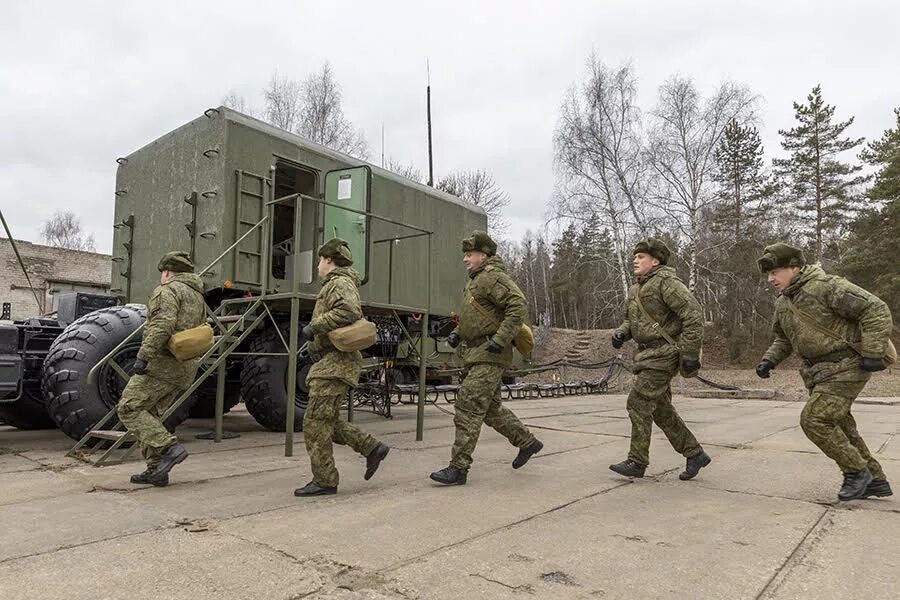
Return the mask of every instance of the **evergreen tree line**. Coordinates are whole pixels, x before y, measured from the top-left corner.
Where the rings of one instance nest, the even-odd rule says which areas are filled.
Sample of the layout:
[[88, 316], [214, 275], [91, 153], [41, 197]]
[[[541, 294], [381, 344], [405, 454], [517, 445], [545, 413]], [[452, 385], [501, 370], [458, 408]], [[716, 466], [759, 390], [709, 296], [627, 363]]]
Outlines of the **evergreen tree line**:
[[759, 135], [758, 98], [747, 87], [727, 82], [705, 97], [690, 78], [674, 76], [659, 87], [656, 107], [646, 115], [638, 106], [635, 70], [629, 63], [612, 69], [592, 55], [584, 81], [569, 88], [560, 108], [554, 140], [556, 189], [544, 232], [529, 232], [523, 239], [501, 245], [512, 274], [527, 296], [534, 324], [568, 328], [611, 328], [618, 325], [631, 278], [631, 249], [636, 241], [651, 235], [663, 238], [674, 252], [671, 264], [700, 300], [706, 320], [726, 337], [732, 360], [767, 343], [775, 294], [757, 270], [756, 260], [766, 245], [781, 240], [804, 248], [808, 261], [845, 276], [888, 301], [894, 315], [900, 315], [900, 270], [895, 262], [900, 253], [900, 108], [894, 110], [897, 123], [874, 142], [851, 136], [854, 117], [839, 119], [817, 84], [804, 102], [794, 102], [795, 126], [780, 132], [782, 156], [768, 158]]

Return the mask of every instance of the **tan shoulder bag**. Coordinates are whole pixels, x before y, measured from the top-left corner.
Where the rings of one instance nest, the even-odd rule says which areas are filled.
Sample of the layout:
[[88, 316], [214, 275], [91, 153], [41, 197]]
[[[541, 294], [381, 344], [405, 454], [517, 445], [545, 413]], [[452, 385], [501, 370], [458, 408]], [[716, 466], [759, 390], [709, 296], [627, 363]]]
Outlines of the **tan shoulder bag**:
[[[533, 331], [527, 324], [523, 323], [519, 330], [514, 337], [513, 344], [518, 351], [524, 356], [529, 356], [533, 351], [535, 345]], [[478, 311], [495, 325], [499, 327], [500, 323], [492, 313], [486, 308], [476, 301], [474, 297], [470, 297], [470, 302]]]

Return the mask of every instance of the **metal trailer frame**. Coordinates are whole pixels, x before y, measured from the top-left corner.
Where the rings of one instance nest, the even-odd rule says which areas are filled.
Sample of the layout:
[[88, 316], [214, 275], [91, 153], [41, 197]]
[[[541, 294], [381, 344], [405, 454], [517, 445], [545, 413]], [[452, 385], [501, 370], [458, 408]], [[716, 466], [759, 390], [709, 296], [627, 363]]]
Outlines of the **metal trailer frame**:
[[[286, 352], [271, 355], [288, 357], [288, 374], [284, 456], [293, 456], [295, 405], [293, 395], [296, 385], [298, 358], [306, 346], [298, 347], [298, 319], [301, 299], [314, 300], [316, 295], [300, 292], [301, 260], [292, 261], [292, 290], [286, 293], [269, 293], [271, 274], [269, 266], [273, 250], [271, 243], [271, 224], [276, 204], [290, 201], [311, 202], [344, 210], [402, 227], [415, 232], [400, 238], [427, 237], [427, 250], [425, 279], [426, 299], [424, 307], [413, 307], [389, 303], [363, 303], [363, 307], [386, 312], [394, 316], [412, 349], [418, 354], [419, 364], [416, 441], [422, 441], [424, 432], [424, 411], [427, 400], [426, 381], [426, 342], [431, 305], [432, 275], [432, 236], [434, 232], [368, 211], [361, 211], [302, 194], [292, 194], [284, 197], [268, 199], [265, 203], [266, 214], [198, 275], [208, 272], [232, 252], [237, 252], [238, 245], [259, 227], [266, 251], [261, 258], [263, 275], [260, 294], [256, 296], [223, 300], [216, 311], [206, 311], [222, 335], [199, 362], [210, 365], [173, 403], [160, 418], [165, 421], [214, 371], [217, 377], [215, 411], [214, 442], [221, 442], [223, 432], [224, 394], [227, 357], [248, 354], [237, 352], [238, 346], [268, 317], [278, 327], [268, 304], [290, 302], [290, 325], [288, 341], [278, 332]], [[102, 430], [103, 426], [113, 418], [117, 410], [114, 406], [66, 455], [88, 461], [86, 457], [110, 441], [114, 443], [93, 463], [97, 466], [123, 463], [137, 446], [133, 443], [121, 456], [113, 458], [112, 453], [134, 439], [133, 433], [123, 431], [121, 422], [110, 430]], [[92, 385], [100, 368], [107, 363], [125, 382], [131, 377], [112, 358], [143, 329], [145, 322], [121, 342], [90, 370], [87, 381]], [[418, 350], [397, 311], [422, 314]], [[294, 210], [294, 237], [298, 240], [301, 232], [301, 210]], [[274, 195], [274, 166], [266, 179], [268, 196]], [[236, 308], [243, 310], [238, 315], [227, 315], [228, 310]], [[348, 418], [352, 421], [353, 400], [348, 405]], [[396, 236], [373, 242], [378, 243], [394, 240]], [[98, 440], [90, 447], [90, 439]]]

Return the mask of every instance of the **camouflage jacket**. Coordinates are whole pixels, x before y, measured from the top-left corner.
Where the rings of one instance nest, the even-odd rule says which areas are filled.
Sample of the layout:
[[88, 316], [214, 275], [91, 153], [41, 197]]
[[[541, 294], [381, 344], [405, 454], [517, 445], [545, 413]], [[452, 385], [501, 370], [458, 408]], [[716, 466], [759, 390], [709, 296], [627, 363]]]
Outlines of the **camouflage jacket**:
[[[702, 316], [699, 304], [693, 295], [678, 277], [672, 267], [662, 266], [655, 269], [645, 276], [638, 278], [638, 282], [630, 291], [626, 301], [625, 318], [617, 330], [623, 332], [626, 339], [633, 339], [639, 346], [634, 356], [634, 365], [637, 370], [648, 369], [672, 370], [677, 369], [679, 359], [699, 360], [702, 340]], [[640, 309], [635, 298], [638, 293], [642, 304], [648, 313], [677, 344], [677, 348], [673, 347]]]
[[[508, 275], [503, 260], [496, 256], [492, 256], [482, 266], [469, 273], [469, 278], [463, 294], [459, 323], [455, 331], [466, 345], [463, 357], [465, 365], [484, 363], [498, 364], [508, 366], [512, 364], [513, 352], [513, 339], [518, 332], [526, 317], [526, 306], [524, 294]], [[486, 351], [486, 347], [490, 339], [503, 346], [503, 351], [497, 354]], [[496, 319], [495, 323], [473, 305], [475, 301]]]
[[353, 323], [363, 317], [358, 287], [360, 283], [359, 274], [350, 267], [337, 267], [325, 277], [315, 305], [310, 325], [315, 336], [308, 346], [313, 363], [306, 380], [318, 378], [339, 380], [355, 388], [357, 384], [361, 368], [361, 352], [341, 352], [335, 348], [328, 337], [327, 333]]
[[852, 359], [851, 364], [859, 362], [847, 343], [828, 336], [809, 325], [788, 307], [788, 298], [801, 311], [840, 336], [860, 348], [863, 356], [875, 358], [884, 356], [892, 324], [891, 314], [886, 304], [876, 296], [841, 277], [827, 274], [819, 267], [810, 265], [803, 268], [798, 275], [776, 300], [773, 324], [774, 340], [763, 357], [777, 365], [795, 351], [803, 358], [813, 362], [833, 356], [837, 362], [842, 354]]
[[190, 383], [194, 378], [198, 364], [196, 360], [179, 361], [168, 351], [168, 341], [172, 334], [200, 325], [205, 321], [206, 313], [203, 292], [204, 286], [198, 275], [191, 273], [178, 273], [172, 280], [155, 288], [148, 303], [148, 316], [138, 357], [148, 362], [147, 374], [165, 380]]

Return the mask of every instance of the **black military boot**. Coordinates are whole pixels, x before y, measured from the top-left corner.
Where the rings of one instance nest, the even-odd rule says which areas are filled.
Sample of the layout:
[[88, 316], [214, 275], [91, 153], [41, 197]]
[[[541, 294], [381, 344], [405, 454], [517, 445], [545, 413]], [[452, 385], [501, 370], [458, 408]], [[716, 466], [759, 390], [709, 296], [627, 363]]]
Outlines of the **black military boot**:
[[640, 478], [644, 477], [646, 466], [640, 464], [630, 459], [628, 459], [620, 463], [609, 465], [609, 469], [617, 473], [626, 477], [633, 477]]
[[881, 497], [885, 497], [892, 496], [892, 491], [889, 482], [885, 479], [881, 479], [879, 480], [873, 479], [866, 488], [866, 489], [862, 498], [867, 498], [872, 496]]
[[443, 469], [431, 473], [430, 477], [432, 480], [445, 485], [462, 485], [466, 484], [467, 478], [467, 473], [462, 471], [451, 465]]
[[131, 483], [138, 484], [151, 484], [160, 487], [167, 486], [169, 481], [168, 474], [166, 474], [162, 477], [155, 480], [151, 480], [150, 477], [152, 469], [148, 467], [144, 472], [132, 475], [130, 479]]
[[295, 489], [294, 495], [298, 497], [307, 497], [325, 495], [333, 495], [337, 493], [337, 487], [322, 487], [311, 481], [302, 488]]
[[873, 481], [873, 477], [867, 467], [861, 471], [844, 473], [844, 481], [837, 498], [841, 501], [846, 501], [864, 498], [869, 484]]
[[158, 486], [165, 486], [168, 482], [168, 473], [173, 467], [187, 459], [188, 453], [184, 447], [178, 443], [170, 445], [160, 458], [159, 462], [151, 471], [147, 476], [147, 481], [152, 484]]
[[533, 455], [541, 451], [543, 447], [543, 443], [536, 439], [526, 448], [521, 448], [512, 463], [513, 469], [518, 469], [525, 465]]
[[711, 463], [711, 459], [705, 451], [701, 451], [700, 453], [692, 457], [687, 458], [685, 471], [679, 474], [679, 479], [686, 481], [694, 478], [699, 473], [700, 469], [707, 466]]
[[387, 456], [390, 449], [387, 445], [379, 442], [377, 446], [367, 455], [366, 460], [367, 465], [364, 477], [365, 480], [369, 480], [375, 473], [379, 467], [382, 460]]

